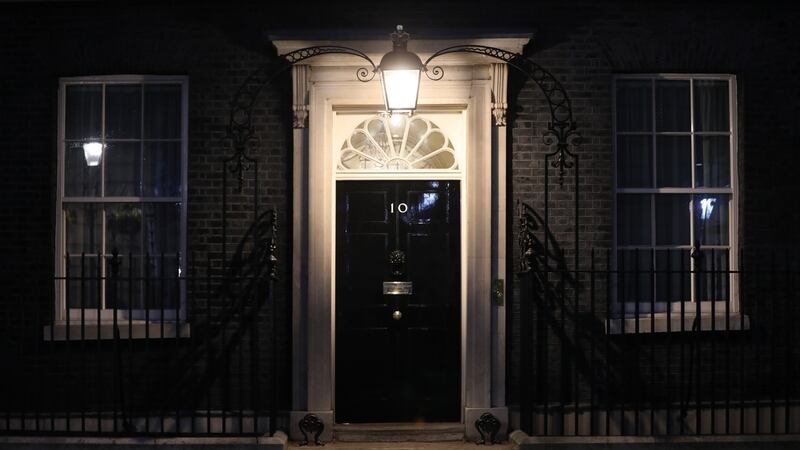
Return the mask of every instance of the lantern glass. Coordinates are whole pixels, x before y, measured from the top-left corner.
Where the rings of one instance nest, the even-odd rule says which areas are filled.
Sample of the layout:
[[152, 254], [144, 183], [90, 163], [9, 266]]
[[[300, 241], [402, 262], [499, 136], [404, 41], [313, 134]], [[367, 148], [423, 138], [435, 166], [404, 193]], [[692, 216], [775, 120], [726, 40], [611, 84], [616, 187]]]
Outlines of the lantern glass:
[[102, 156], [103, 150], [103, 144], [99, 142], [87, 142], [83, 144], [84, 154], [86, 160], [87, 166], [94, 167], [99, 165]]
[[386, 70], [382, 71], [385, 99], [387, 109], [392, 112], [403, 111], [412, 111], [416, 108], [420, 76], [420, 69], [403, 69], [401, 70]]

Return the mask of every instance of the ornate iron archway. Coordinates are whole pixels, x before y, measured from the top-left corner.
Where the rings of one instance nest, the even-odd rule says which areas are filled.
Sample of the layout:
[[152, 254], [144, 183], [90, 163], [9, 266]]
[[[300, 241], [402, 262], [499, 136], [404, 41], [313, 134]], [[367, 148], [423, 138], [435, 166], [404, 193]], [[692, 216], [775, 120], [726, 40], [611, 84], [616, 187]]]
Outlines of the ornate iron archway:
[[[522, 54], [482, 45], [456, 45], [438, 50], [424, 61], [424, 70], [427, 77], [434, 82], [444, 78], [444, 67], [429, 64], [439, 57], [447, 54], [462, 53], [476, 54], [498, 60], [514, 68], [523, 76], [537, 85], [548, 105], [550, 116], [547, 127], [542, 136], [543, 142], [550, 150], [544, 154], [544, 207], [541, 222], [543, 226], [535, 231], [543, 234], [543, 250], [540, 261], [547, 267], [550, 253], [549, 244], [551, 170], [555, 172], [558, 185], [563, 188], [568, 171], [573, 171], [574, 191], [574, 265], [577, 270], [579, 263], [579, 156], [574, 149], [581, 144], [581, 138], [573, 113], [571, 101], [563, 85], [552, 73]], [[256, 139], [254, 113], [260, 94], [291, 67], [307, 59], [326, 54], [342, 54], [361, 58], [366, 64], [355, 71], [358, 81], [367, 82], [374, 78], [378, 68], [372, 59], [363, 52], [349, 47], [339, 46], [315, 46], [300, 49], [280, 55], [274, 60], [260, 67], [247, 77], [234, 95], [226, 131], [226, 136], [234, 152], [224, 160], [223, 199], [223, 209], [229, 191], [225, 185], [230, 173], [238, 183], [238, 193], [242, 191], [245, 173], [250, 170], [258, 171], [256, 158], [248, 154], [248, 148]], [[534, 251], [534, 229], [526, 214], [521, 214], [520, 225], [521, 266], [523, 271], [532, 271], [534, 259], [529, 257]], [[475, 423], [475, 427], [483, 434], [489, 420], [496, 419], [492, 416]], [[317, 422], [324, 428], [319, 418], [305, 416], [303, 423]], [[258, 210], [257, 188], [253, 207]], [[564, 264], [563, 258], [559, 257], [556, 264]]]
[[[439, 65], [429, 66], [430, 62], [443, 55], [457, 53], [471, 53], [489, 57], [506, 63], [537, 85], [548, 103], [550, 119], [543, 135], [544, 144], [554, 150], [545, 154], [543, 232], [547, 237], [549, 228], [550, 167], [556, 169], [559, 185], [563, 186], [567, 170], [574, 169], [574, 265], [577, 270], [579, 261], [579, 196], [580, 192], [579, 171], [579, 156], [573, 149], [581, 144], [581, 136], [574, 118], [570, 99], [564, 86], [555, 76], [540, 65], [521, 54], [483, 45], [457, 45], [438, 50], [424, 61], [426, 77], [434, 81], [442, 80], [445, 70]], [[240, 86], [232, 101], [226, 136], [230, 140], [234, 153], [224, 161], [225, 171], [236, 175], [239, 191], [242, 187], [244, 172], [251, 169], [256, 161], [247, 154], [247, 146], [256, 139], [253, 118], [253, 109], [261, 92], [279, 76], [294, 65], [307, 59], [326, 54], [345, 54], [361, 58], [370, 65], [356, 69], [356, 77], [364, 83], [373, 79], [377, 70], [375, 63], [363, 52], [346, 46], [314, 46], [300, 49], [278, 56], [276, 60], [264, 65], [252, 73]], [[520, 225], [520, 243], [522, 256], [532, 252], [531, 225], [524, 217]], [[521, 258], [522, 271], [531, 270], [527, 258]], [[548, 239], [543, 239], [544, 257], [548, 257]]]
[[[577, 163], [578, 155], [570, 149], [580, 144], [580, 134], [573, 116], [571, 102], [563, 85], [548, 70], [521, 54], [483, 45], [459, 45], [445, 48], [434, 53], [424, 62], [426, 76], [433, 81], [442, 80], [445, 71], [440, 65], [428, 67], [431, 61], [443, 55], [455, 53], [473, 53], [497, 59], [516, 69], [538, 86], [548, 102], [550, 117], [547, 130], [543, 137], [546, 145], [555, 147], [555, 151], [547, 155], [548, 162], [551, 167], [558, 169], [559, 183], [562, 184], [567, 169], [573, 168]], [[361, 67], [356, 70], [356, 77], [364, 83], [373, 80], [378, 67], [365, 53], [352, 48], [341, 46], [314, 46], [300, 49], [278, 56], [277, 60], [264, 65], [251, 74], [240, 86], [232, 102], [226, 137], [231, 141], [234, 151], [233, 157], [228, 160], [228, 168], [231, 172], [236, 173], [241, 185], [243, 171], [248, 170], [253, 160], [247, 155], [246, 146], [254, 139], [253, 110], [260, 93], [282, 73], [301, 61], [324, 54], [345, 54], [363, 58], [372, 68]]]

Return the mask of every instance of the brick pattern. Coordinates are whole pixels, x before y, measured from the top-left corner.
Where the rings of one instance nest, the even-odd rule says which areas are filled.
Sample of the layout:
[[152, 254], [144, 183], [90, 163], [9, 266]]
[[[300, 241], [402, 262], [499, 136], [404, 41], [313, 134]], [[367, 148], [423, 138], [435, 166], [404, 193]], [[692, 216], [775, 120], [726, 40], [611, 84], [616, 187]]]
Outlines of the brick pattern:
[[[800, 193], [796, 175], [800, 137], [800, 85], [796, 79], [800, 43], [793, 25], [798, 17], [797, 7], [783, 5], [671, 2], [664, 4], [583, 0], [571, 2], [416, 2], [390, 14], [375, 14], [375, 2], [271, 5], [202, 4], [108, 6], [100, 4], [5, 4], [0, 15], [0, 64], [5, 79], [0, 85], [0, 146], [4, 150], [0, 173], [0, 228], [4, 291], [0, 299], [0, 337], [13, 343], [35, 331], [34, 318], [48, 315], [52, 304], [56, 151], [57, 79], [63, 76], [131, 73], [188, 75], [190, 80], [189, 197], [188, 244], [195, 261], [222, 260], [222, 160], [233, 152], [224, 141], [230, 100], [247, 75], [270, 58], [271, 52], [262, 32], [304, 29], [346, 35], [357, 29], [382, 37], [399, 22], [411, 32], [458, 34], [464, 23], [495, 33], [536, 30], [527, 54], [553, 73], [567, 89], [584, 143], [575, 151], [580, 161], [580, 267], [587, 268], [590, 248], [609, 248], [612, 234], [611, 76], [615, 73], [669, 72], [730, 73], [737, 75], [739, 112], [740, 244], [752, 249], [800, 248], [800, 236], [794, 231], [800, 212], [792, 202]], [[260, 208], [278, 208], [281, 232], [278, 250], [281, 278], [276, 291], [282, 372], [288, 367], [288, 291], [290, 260], [290, 136], [288, 85], [283, 79], [279, 88], [265, 88], [255, 111], [257, 140], [249, 150], [258, 162]], [[544, 215], [544, 157], [550, 150], [541, 140], [550, 116], [538, 88], [512, 72], [510, 189], [512, 206], [518, 200]], [[571, 263], [576, 249], [572, 237], [575, 230], [573, 174], [568, 172], [562, 189], [551, 176], [549, 212], [549, 248]], [[238, 244], [251, 220], [255, 182], [250, 171], [243, 193], [227, 195], [227, 249]], [[519, 298], [516, 294], [509, 303], [511, 396], [518, 386], [519, 348]], [[514, 255], [509, 267], [519, 267], [516, 229], [513, 236]], [[7, 348], [3, 350], [13, 366], [15, 351]]]

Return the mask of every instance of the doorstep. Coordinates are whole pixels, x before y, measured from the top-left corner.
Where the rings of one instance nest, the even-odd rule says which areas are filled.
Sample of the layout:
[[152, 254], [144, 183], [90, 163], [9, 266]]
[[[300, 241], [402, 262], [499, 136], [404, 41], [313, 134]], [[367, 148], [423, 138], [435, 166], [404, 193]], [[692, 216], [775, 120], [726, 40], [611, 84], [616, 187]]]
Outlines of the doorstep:
[[388, 442], [425, 442], [429, 443], [442, 442], [463, 442], [465, 437], [464, 424], [460, 423], [369, 423], [335, 424], [333, 428], [334, 442], [367, 442], [371, 443]]
[[338, 442], [326, 443], [324, 447], [316, 447], [312, 444], [305, 446], [300, 446], [298, 442], [290, 442], [288, 448], [294, 450], [404, 450], [480, 450], [484, 448], [488, 450], [510, 450], [514, 449], [513, 445], [509, 443], [495, 444], [491, 446], [476, 446], [474, 442], [461, 441], [457, 442]]

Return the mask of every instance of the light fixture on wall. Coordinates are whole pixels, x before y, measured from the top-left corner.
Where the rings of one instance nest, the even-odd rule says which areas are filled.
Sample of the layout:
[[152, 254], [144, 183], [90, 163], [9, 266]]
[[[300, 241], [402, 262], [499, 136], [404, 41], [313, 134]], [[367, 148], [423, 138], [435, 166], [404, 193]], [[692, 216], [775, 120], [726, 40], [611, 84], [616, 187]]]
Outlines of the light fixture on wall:
[[98, 166], [102, 157], [104, 146], [101, 142], [95, 141], [88, 141], [82, 145], [86, 162], [88, 167], [94, 167]]
[[391, 113], [400, 112], [409, 113], [416, 109], [418, 97], [421, 73], [426, 69], [418, 55], [407, 50], [407, 45], [410, 35], [404, 31], [402, 25], [398, 25], [396, 30], [392, 35], [393, 50], [385, 54], [376, 70], [380, 75], [386, 108]]
[[[383, 55], [378, 65], [362, 50], [339, 45], [320, 45], [301, 48], [279, 55], [277, 60], [257, 69], [240, 86], [233, 100], [227, 132], [235, 152], [228, 169], [237, 175], [240, 190], [244, 181], [243, 173], [249, 165], [246, 150], [247, 144], [256, 141], [256, 129], [253, 114], [256, 99], [265, 85], [274, 82], [282, 72], [310, 58], [330, 54], [345, 54], [360, 58], [368, 63], [370, 67], [359, 67], [356, 71], [357, 80], [368, 83], [379, 74], [386, 111], [390, 115], [400, 112], [411, 115], [417, 107], [420, 83], [422, 74], [432, 81], [441, 80], [444, 76], [443, 66], [431, 64], [432, 60], [450, 54], [462, 53], [471, 54], [497, 61], [515, 69], [539, 87], [549, 108], [550, 119], [544, 132], [545, 144], [555, 148], [554, 152], [548, 154], [549, 164], [558, 170], [559, 184], [563, 184], [566, 171], [576, 165], [571, 159], [575, 157], [570, 148], [579, 144], [581, 139], [574, 119], [570, 100], [560, 80], [547, 70], [524, 55], [499, 48], [473, 43], [452, 45], [433, 52], [424, 61], [415, 53], [406, 49], [409, 38], [402, 25], [398, 25], [396, 31], [391, 34], [394, 49]], [[505, 107], [499, 108], [497, 123], [505, 125]], [[307, 114], [296, 122], [303, 128], [308, 111], [303, 111]], [[395, 125], [399, 125], [403, 118], [393, 117]]]

